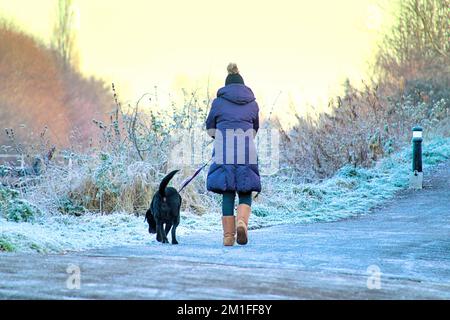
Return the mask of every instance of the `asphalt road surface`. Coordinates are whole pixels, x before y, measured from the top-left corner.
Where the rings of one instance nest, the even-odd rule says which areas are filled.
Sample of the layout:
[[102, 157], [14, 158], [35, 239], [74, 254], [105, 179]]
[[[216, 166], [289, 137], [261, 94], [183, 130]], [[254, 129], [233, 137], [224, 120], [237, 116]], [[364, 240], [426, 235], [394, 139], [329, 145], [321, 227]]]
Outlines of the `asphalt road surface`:
[[179, 238], [180, 245], [125, 246], [62, 254], [38, 254], [0, 253], [0, 299], [30, 298], [35, 299], [272, 299], [450, 299], [450, 162], [439, 166], [431, 175], [426, 173], [425, 188], [420, 191], [406, 190], [382, 207], [355, 218], [337, 222], [302, 225], [283, 225], [251, 231], [248, 246], [222, 247], [220, 233], [197, 233]]

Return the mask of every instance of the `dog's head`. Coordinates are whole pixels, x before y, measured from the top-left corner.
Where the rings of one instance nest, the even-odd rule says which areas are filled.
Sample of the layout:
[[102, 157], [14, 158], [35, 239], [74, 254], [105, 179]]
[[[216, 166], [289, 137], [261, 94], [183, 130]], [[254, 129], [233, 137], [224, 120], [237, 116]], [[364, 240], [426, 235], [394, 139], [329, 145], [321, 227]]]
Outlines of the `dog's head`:
[[149, 208], [146, 213], [144, 222], [145, 221], [147, 221], [148, 225], [149, 225], [149, 229], [148, 230], [150, 234], [156, 233], [156, 224], [155, 220], [151, 211], [151, 208]]

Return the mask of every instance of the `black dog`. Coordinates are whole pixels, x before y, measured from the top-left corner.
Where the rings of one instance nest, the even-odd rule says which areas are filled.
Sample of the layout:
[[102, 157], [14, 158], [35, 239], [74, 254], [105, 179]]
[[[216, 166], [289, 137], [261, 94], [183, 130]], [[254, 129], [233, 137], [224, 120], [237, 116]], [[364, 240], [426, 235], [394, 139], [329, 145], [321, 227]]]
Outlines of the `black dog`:
[[[178, 244], [176, 237], [176, 229], [180, 221], [180, 217], [181, 197], [176, 189], [172, 187], [167, 187], [168, 184], [173, 177], [179, 170], [176, 170], [171, 172], [161, 181], [158, 192], [154, 195], [149, 209], [147, 210], [145, 218], [149, 225], [149, 234], [157, 233], [157, 241], [164, 243], [168, 243], [167, 235], [172, 227], [172, 244]], [[165, 229], [163, 228], [163, 224], [165, 224]]]

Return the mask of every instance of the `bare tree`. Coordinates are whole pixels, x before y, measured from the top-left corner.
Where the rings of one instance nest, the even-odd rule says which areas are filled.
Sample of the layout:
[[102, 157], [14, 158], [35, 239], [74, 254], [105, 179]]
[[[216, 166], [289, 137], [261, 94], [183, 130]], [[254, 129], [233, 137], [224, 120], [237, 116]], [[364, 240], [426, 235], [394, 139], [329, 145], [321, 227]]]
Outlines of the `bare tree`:
[[390, 32], [386, 35], [379, 52], [377, 66], [382, 81], [396, 82], [401, 86], [403, 81], [418, 78], [435, 78], [441, 76], [447, 77], [450, 71], [450, 0], [403, 0], [400, 4], [396, 23]]
[[65, 67], [70, 65], [75, 66], [77, 62], [77, 57], [75, 45], [76, 35], [73, 28], [74, 18], [73, 4], [73, 0], [58, 0], [58, 4], [56, 22], [54, 28], [52, 44], [61, 56]]
[[413, 12], [419, 21], [420, 29], [423, 34], [424, 40], [430, 47], [433, 52], [445, 58], [450, 58], [450, 4], [450, 0], [433, 0], [423, 1], [415, 0], [408, 4], [408, 9]]

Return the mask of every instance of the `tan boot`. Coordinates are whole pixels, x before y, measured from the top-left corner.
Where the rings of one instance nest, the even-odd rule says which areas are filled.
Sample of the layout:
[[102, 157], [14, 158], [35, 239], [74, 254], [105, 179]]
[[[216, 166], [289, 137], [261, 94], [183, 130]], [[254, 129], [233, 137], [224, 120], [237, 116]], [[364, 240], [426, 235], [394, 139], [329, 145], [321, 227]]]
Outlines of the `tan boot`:
[[251, 212], [251, 207], [245, 204], [240, 204], [237, 208], [237, 243], [243, 245], [247, 244], [248, 240], [248, 223]]
[[223, 216], [222, 218], [223, 232], [223, 245], [226, 246], [233, 246], [235, 242], [236, 227], [235, 222], [235, 217], [233, 216]]

